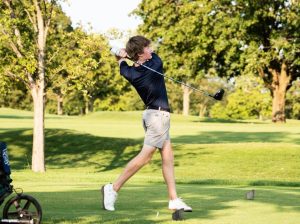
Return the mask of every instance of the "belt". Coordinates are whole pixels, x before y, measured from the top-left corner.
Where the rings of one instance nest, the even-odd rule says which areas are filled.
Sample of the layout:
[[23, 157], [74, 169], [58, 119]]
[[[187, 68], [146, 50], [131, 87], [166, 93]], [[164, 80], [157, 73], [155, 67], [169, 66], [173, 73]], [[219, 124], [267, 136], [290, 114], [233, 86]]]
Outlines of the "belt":
[[147, 106], [146, 109], [152, 109], [162, 111], [170, 112], [170, 109], [169, 108], [165, 108], [153, 106]]

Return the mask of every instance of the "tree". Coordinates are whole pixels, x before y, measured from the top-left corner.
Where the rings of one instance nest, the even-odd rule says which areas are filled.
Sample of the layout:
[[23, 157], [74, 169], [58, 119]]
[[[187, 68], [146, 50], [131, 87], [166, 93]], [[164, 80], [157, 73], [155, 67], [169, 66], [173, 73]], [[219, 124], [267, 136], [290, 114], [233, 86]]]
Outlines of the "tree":
[[[293, 81], [300, 77], [300, 58], [299, 60], [300, 52], [299, 48], [300, 46], [299, 36], [300, 22], [300, 6], [299, 2], [295, 2], [280, 0], [282, 1], [264, 1], [263, 3], [250, 1], [237, 3], [241, 8], [239, 11], [240, 15], [244, 15], [242, 20], [245, 31], [245, 35], [242, 36], [243, 40], [243, 47], [247, 46], [241, 56], [245, 61], [245, 70], [256, 69], [264, 82], [266, 87], [270, 90], [272, 98], [272, 122], [285, 122], [286, 118], [285, 112], [286, 98], [286, 93], [292, 85]], [[247, 9], [241, 9], [244, 5]]]
[[1, 93], [0, 98], [0, 107], [6, 107], [24, 110], [32, 110], [32, 98], [27, 88], [21, 83], [11, 83], [10, 81], [11, 86]]
[[[74, 29], [55, 29], [55, 35], [50, 35], [51, 47], [50, 57], [52, 58], [51, 66], [48, 66], [48, 70], [51, 75], [48, 85], [48, 92], [51, 97], [50, 102], [52, 112], [56, 111], [63, 115], [63, 105], [67, 114], [86, 114], [93, 110], [95, 105], [99, 109], [107, 109], [105, 105], [105, 101], [109, 102], [107, 105], [111, 110], [120, 99], [121, 92], [128, 90], [128, 86], [123, 78], [119, 75], [118, 66], [115, 58], [110, 52], [107, 37], [102, 35], [84, 31], [82, 27]], [[57, 110], [53, 109], [53, 100], [57, 101]], [[59, 26], [68, 28], [66, 21], [64, 25]], [[64, 21], [63, 17], [60, 21]]]
[[47, 41], [48, 46], [47, 53], [47, 71], [48, 79], [46, 87], [47, 98], [47, 102], [46, 107], [48, 107], [50, 101], [51, 102], [53, 97], [55, 97], [56, 106], [56, 110], [58, 115], [63, 115], [63, 100], [64, 94], [62, 91], [66, 85], [66, 77], [65, 66], [70, 55], [74, 50], [74, 42], [72, 37], [74, 30], [71, 24], [70, 18], [65, 15], [61, 10], [58, 10], [52, 20], [53, 28], [49, 30], [49, 35]]
[[230, 77], [248, 73], [253, 71], [263, 79], [266, 87], [270, 89], [273, 107], [272, 118], [273, 122], [285, 122], [285, 96], [292, 83], [299, 75], [300, 65], [299, 52], [300, 8], [299, 1], [273, 0], [256, 1], [228, 0], [217, 0], [213, 1], [197, 0], [193, 1], [185, 0], [143, 0], [135, 12], [145, 22], [139, 27], [140, 31], [152, 38], [163, 58], [167, 59], [166, 67], [169, 73], [180, 74], [182, 79], [190, 82], [196, 77], [201, 77], [212, 68], [220, 76]]
[[269, 118], [271, 114], [271, 97], [269, 94], [269, 90], [264, 87], [263, 82], [259, 77], [250, 74], [246, 76], [245, 75], [237, 77], [235, 79], [234, 91], [226, 97], [226, 103], [220, 102], [213, 106], [210, 112], [210, 116], [215, 118], [236, 119], [254, 119], [261, 118], [259, 119]]
[[30, 91], [33, 100], [34, 110], [33, 147], [32, 148], [32, 170], [36, 172], [45, 172], [44, 151], [44, 115], [45, 93], [45, 83], [46, 75], [45, 75], [47, 44], [47, 38], [56, 2], [57, 1], [35, 0], [29, 1], [3, 0], [0, 4], [1, 14], [0, 25], [1, 39], [0, 39], [2, 47], [5, 48], [5, 53], [2, 57], [1, 63], [3, 66], [2, 74], [10, 77], [15, 80], [22, 81]]

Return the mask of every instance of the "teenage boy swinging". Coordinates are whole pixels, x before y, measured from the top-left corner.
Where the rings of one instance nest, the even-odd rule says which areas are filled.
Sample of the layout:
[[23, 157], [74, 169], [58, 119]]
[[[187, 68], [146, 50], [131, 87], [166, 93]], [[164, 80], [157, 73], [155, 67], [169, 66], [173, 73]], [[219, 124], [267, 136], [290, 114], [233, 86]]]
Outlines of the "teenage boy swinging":
[[[117, 56], [120, 67], [120, 73], [132, 84], [143, 101], [146, 107], [143, 113], [143, 124], [145, 131], [144, 145], [138, 155], [129, 162], [122, 173], [113, 184], [105, 184], [101, 189], [104, 210], [115, 211], [114, 205], [117, 198], [117, 193], [128, 179], [130, 178], [139, 170], [150, 161], [157, 147], [162, 157], [162, 171], [165, 182], [167, 186], [169, 198], [169, 202], [168, 209], [175, 210], [184, 209], [184, 211], [192, 211], [192, 208], [185, 204], [181, 199], [177, 197], [174, 172], [174, 157], [169, 134], [170, 122], [170, 111], [164, 77], [153, 72], [141, 66], [143, 64], [159, 72], [163, 73], [163, 65], [162, 61], [158, 55], [154, 53], [150, 47], [150, 40], [142, 36], [135, 36], [130, 38], [126, 45], [126, 49], [121, 49]], [[125, 60], [127, 56], [136, 62], [130, 67]]]

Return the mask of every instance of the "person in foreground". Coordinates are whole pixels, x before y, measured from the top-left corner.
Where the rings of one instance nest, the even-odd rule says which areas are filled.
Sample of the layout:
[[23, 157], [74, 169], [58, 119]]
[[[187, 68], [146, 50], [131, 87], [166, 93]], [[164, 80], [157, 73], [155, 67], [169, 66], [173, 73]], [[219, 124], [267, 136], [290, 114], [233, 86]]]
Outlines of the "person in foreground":
[[[162, 159], [162, 172], [168, 190], [169, 200], [168, 209], [175, 210], [183, 209], [184, 211], [191, 212], [192, 208], [185, 203], [177, 196], [174, 172], [174, 159], [172, 147], [169, 134], [170, 122], [170, 111], [164, 77], [153, 72], [141, 66], [142, 64], [162, 73], [163, 71], [163, 63], [159, 56], [153, 52], [150, 46], [151, 41], [142, 36], [133, 36], [128, 41], [126, 45], [126, 49], [122, 49], [116, 56], [120, 66], [120, 73], [132, 84], [143, 101], [146, 108], [143, 113], [143, 124], [145, 132], [144, 144], [139, 154], [128, 163], [124, 170], [114, 183], [104, 185], [101, 189], [103, 207], [105, 210], [114, 211], [117, 197], [119, 191], [126, 181], [130, 178], [139, 170], [150, 161], [157, 148], [158, 148]], [[136, 62], [130, 67], [125, 60], [127, 57]]]

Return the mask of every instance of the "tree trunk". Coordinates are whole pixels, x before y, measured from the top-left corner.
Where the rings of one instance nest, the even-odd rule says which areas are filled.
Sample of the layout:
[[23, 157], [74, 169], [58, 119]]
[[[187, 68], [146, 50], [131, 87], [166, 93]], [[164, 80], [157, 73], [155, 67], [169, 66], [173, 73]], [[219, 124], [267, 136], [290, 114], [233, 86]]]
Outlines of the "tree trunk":
[[81, 116], [85, 115], [85, 109], [86, 108], [82, 107], [80, 109], [80, 114]]
[[44, 92], [45, 86], [44, 79], [45, 75], [44, 60], [44, 51], [42, 46], [42, 49], [39, 49], [38, 56], [38, 80], [37, 78], [36, 83], [32, 88], [32, 93], [34, 104], [34, 122], [33, 137], [32, 160], [32, 170], [35, 172], [45, 172], [45, 168], [44, 145]]
[[44, 145], [44, 88], [42, 83], [38, 83], [42, 86], [36, 85], [32, 88], [32, 94], [34, 106], [34, 119], [33, 138], [32, 159], [32, 170], [35, 172], [45, 172]]
[[285, 114], [285, 91], [282, 90], [278, 88], [273, 91], [272, 111], [272, 121], [275, 122], [284, 122], [286, 121]]
[[57, 114], [59, 115], [63, 115], [63, 96], [60, 94], [58, 94], [57, 97]]
[[272, 106], [272, 121], [275, 122], [282, 122], [280, 123], [286, 122], [285, 110], [286, 92], [291, 79], [291, 77], [288, 73], [287, 67], [285, 63], [283, 63], [281, 67], [281, 71], [280, 72], [275, 70], [276, 69], [269, 69], [273, 77], [272, 84], [272, 88], [271, 90], [273, 99]]
[[32, 93], [34, 105], [34, 122], [33, 137], [32, 160], [32, 170], [35, 172], [45, 172], [45, 168], [44, 145], [44, 93], [45, 86], [44, 79], [45, 75], [44, 62], [44, 53], [43, 49], [39, 50], [38, 57], [38, 78], [35, 85], [33, 85], [32, 89]]
[[90, 112], [93, 112], [94, 110], [94, 100], [92, 97], [89, 102], [89, 108]]
[[183, 94], [183, 115], [187, 116], [188, 114], [189, 116], [190, 97], [190, 95], [192, 91], [189, 91], [191, 90], [187, 87], [183, 85], [182, 84]]
[[32, 161], [32, 170], [35, 172], [45, 172], [45, 167], [44, 144], [44, 105], [45, 83], [45, 52], [47, 31], [47, 27], [45, 27], [43, 16], [39, 5], [37, 1], [35, 0], [34, 3], [36, 11], [37, 27], [37, 61], [38, 67], [37, 71], [38, 73], [38, 77], [35, 82], [35, 85], [32, 86], [32, 93], [34, 101], [34, 123], [33, 138]]
[[89, 100], [85, 101], [85, 113], [86, 115], [89, 114], [89, 101], [87, 101]]
[[200, 104], [199, 111], [199, 117], [203, 118], [204, 117], [205, 117], [207, 106], [204, 104]]

